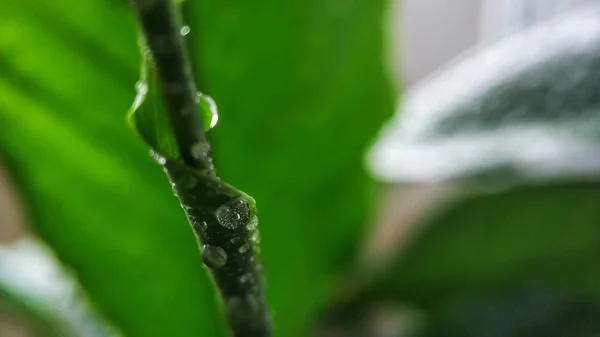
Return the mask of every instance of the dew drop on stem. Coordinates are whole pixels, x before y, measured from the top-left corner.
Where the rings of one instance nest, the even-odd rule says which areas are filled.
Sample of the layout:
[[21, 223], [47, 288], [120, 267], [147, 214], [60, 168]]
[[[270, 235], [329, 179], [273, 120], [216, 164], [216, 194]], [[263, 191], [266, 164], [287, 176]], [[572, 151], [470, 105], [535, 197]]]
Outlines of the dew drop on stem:
[[150, 155], [154, 161], [161, 165], [165, 165], [166, 163], [166, 159], [161, 155], [159, 153], [152, 149], [151, 151], [150, 149]]
[[206, 266], [213, 269], [222, 267], [226, 264], [227, 260], [227, 254], [224, 249], [220, 247], [207, 244], [203, 246], [202, 251], [202, 260]]
[[232, 230], [237, 228], [241, 226], [247, 222], [249, 216], [250, 210], [248, 205], [246, 201], [241, 197], [232, 200], [222, 205], [217, 209], [216, 213], [216, 217], [220, 225], [224, 227]]
[[218, 108], [215, 102], [211, 97], [200, 92], [198, 92], [196, 96], [196, 101], [198, 104], [203, 124], [206, 132], [216, 126], [219, 118], [218, 112]]
[[183, 26], [180, 30], [181, 35], [184, 36], [188, 35], [189, 34], [191, 29], [190, 28], [189, 26]]
[[192, 145], [191, 149], [190, 149], [192, 157], [196, 159], [199, 159], [207, 157], [209, 152], [210, 148], [209, 144], [205, 141], [198, 141]]
[[246, 253], [250, 248], [248, 244], [246, 243], [242, 245], [241, 245], [238, 250], [240, 254]]
[[252, 231], [256, 229], [258, 225], [258, 218], [256, 215], [252, 215], [249, 220], [246, 226], [247, 230]]

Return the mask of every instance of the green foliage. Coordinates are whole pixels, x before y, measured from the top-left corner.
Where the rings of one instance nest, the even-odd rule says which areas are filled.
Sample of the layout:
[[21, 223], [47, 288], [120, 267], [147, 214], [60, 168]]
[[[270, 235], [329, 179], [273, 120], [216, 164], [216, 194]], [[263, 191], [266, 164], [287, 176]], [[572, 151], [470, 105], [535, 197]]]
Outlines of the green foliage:
[[[97, 306], [128, 336], [223, 336], [223, 322], [193, 236], [161, 170], [150, 159], [145, 148], [128, 129], [123, 117], [134, 97], [139, 61], [135, 24], [126, 3], [119, 1], [8, 1], [3, 4], [0, 31], [0, 150], [28, 203], [35, 228], [66, 263], [72, 266]], [[370, 183], [362, 167], [362, 151], [392, 107], [392, 94], [383, 72], [381, 23], [384, 1], [358, 0], [341, 3], [296, 1], [291, 3], [196, 0], [183, 4], [191, 32], [186, 39], [190, 44], [200, 90], [216, 98], [221, 115], [220, 122], [209, 134], [215, 149], [216, 164], [223, 178], [254, 196], [260, 209], [262, 243], [268, 298], [274, 317], [276, 335], [289, 337], [309, 335], [315, 313], [329, 297], [332, 276], [351, 260], [353, 246], [367, 216]]]
[[[600, 308], [600, 288], [597, 281], [600, 276], [598, 268], [600, 245], [598, 241], [600, 213], [596, 205], [600, 195], [600, 184], [583, 182], [529, 186], [525, 186], [495, 193], [472, 195], [447, 206], [419, 225], [419, 232], [407, 249], [388, 266], [385, 273], [376, 278], [363, 296], [365, 303], [374, 299], [406, 301], [425, 310], [428, 333], [432, 335], [464, 336], [466, 332], [461, 330], [477, 324], [478, 336], [494, 336], [493, 331], [511, 330], [502, 336], [520, 336], [516, 328], [521, 324], [529, 329], [529, 336], [546, 336], [539, 327], [561, 324], [560, 331], [567, 331], [578, 324], [570, 315], [558, 324], [556, 315], [544, 313], [577, 312], [597, 312]], [[532, 297], [559, 297], [561, 301], [528, 301]], [[517, 308], [523, 309], [521, 321], [513, 319]], [[488, 320], [487, 329], [478, 323]]]
[[424, 305], [458, 293], [530, 286], [563, 292], [582, 292], [600, 294], [600, 288], [596, 281], [600, 275], [600, 271], [592, 266], [599, 262], [595, 253], [600, 247], [598, 241], [600, 210], [595, 206], [600, 194], [600, 184], [581, 183], [543, 186], [528, 186], [496, 194], [472, 196], [458, 202], [425, 224], [421, 234], [417, 237], [407, 253], [397, 260], [397, 266], [389, 269], [393, 273], [374, 288], [387, 294], [391, 293]]

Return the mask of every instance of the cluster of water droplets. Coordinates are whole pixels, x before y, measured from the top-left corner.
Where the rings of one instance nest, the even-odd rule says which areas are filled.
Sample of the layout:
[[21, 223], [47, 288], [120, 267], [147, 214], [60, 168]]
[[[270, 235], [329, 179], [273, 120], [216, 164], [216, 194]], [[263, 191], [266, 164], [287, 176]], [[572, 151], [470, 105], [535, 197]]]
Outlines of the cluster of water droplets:
[[166, 163], [166, 158], [159, 153], [153, 149], [150, 150], [150, 155], [152, 159], [160, 165], [165, 165]]

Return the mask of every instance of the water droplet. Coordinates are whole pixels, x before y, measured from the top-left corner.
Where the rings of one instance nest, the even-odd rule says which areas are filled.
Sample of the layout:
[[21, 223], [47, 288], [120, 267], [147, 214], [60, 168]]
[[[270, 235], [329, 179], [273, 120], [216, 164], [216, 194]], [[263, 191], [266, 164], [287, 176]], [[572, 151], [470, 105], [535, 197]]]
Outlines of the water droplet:
[[229, 241], [233, 244], [237, 244], [241, 242], [241, 238], [239, 236], [235, 236]]
[[154, 160], [156, 162], [161, 165], [165, 165], [166, 163], [166, 159], [157, 152], [156, 151], [152, 149], [151, 151], [150, 149], [150, 155]]
[[241, 276], [240, 277], [239, 279], [240, 283], [244, 283], [249, 282], [252, 277], [252, 275], [248, 273], [246, 273]]
[[198, 92], [196, 97], [196, 101], [198, 104], [203, 122], [203, 125], [206, 131], [210, 130], [217, 124], [219, 117], [218, 112], [218, 108], [215, 102], [211, 97], [200, 92]]
[[238, 250], [240, 254], [246, 253], [249, 249], [250, 248], [248, 244], [247, 243], [242, 245], [241, 245]]
[[145, 99], [148, 92], [148, 86], [146, 81], [144, 80], [139, 80], [136, 84], [135, 86], [136, 90], [136, 95], [133, 103], [131, 108], [134, 112], [135, 111], [141, 106]]
[[258, 225], [258, 218], [256, 215], [252, 215], [249, 220], [246, 226], [247, 230], [252, 231], [256, 229]]
[[180, 31], [181, 35], [184, 36], [188, 35], [189, 34], [191, 29], [190, 28], [189, 26], [183, 26]]
[[252, 241], [257, 244], [260, 243], [260, 235], [258, 231], [256, 231], [252, 234], [251, 239]]
[[196, 159], [207, 157], [210, 150], [210, 146], [207, 142], [203, 141], [199, 141], [192, 145], [190, 152], [191, 151], [192, 156]]
[[240, 203], [239, 201], [239, 197], [224, 204], [217, 209], [216, 214], [217, 219], [222, 226], [232, 230], [237, 228], [247, 222], [250, 210], [248, 205], [245, 201]]
[[207, 230], [208, 226], [206, 222], [204, 221], [194, 221], [193, 220], [192, 225], [196, 231], [199, 231], [203, 233]]
[[210, 268], [219, 268], [225, 265], [227, 261], [227, 253], [221, 247], [217, 246], [209, 245], [208, 244], [203, 246], [202, 251], [202, 259], [205, 265]]

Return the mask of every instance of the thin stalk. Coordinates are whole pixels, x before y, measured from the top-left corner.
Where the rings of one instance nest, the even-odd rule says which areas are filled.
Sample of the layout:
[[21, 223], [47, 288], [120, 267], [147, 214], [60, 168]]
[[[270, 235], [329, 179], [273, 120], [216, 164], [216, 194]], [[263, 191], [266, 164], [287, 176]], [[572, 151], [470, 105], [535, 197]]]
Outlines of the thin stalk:
[[187, 164], [214, 175], [214, 170], [210, 156], [210, 151], [194, 151], [194, 148], [210, 149], [198, 111], [197, 92], [196, 86], [191, 72], [191, 68], [184, 42], [180, 32], [181, 26], [179, 15], [172, 0], [130, 0], [137, 15], [141, 26], [142, 32], [156, 68], [158, 81], [166, 107], [169, 120], [173, 129], [182, 160]]
[[210, 147], [205, 135], [197, 108], [196, 88], [187, 54], [180, 31], [181, 27], [179, 15], [172, 0], [130, 0], [141, 24], [143, 35], [156, 70], [158, 83], [165, 103], [169, 121], [173, 129], [181, 159], [165, 158], [160, 161], [172, 183], [193, 230], [202, 248], [202, 260], [210, 270], [222, 298], [231, 331], [235, 337], [271, 337], [270, 318], [264, 295], [261, 267], [257, 260], [258, 236], [256, 209], [252, 198], [221, 181], [215, 174], [210, 155]]

